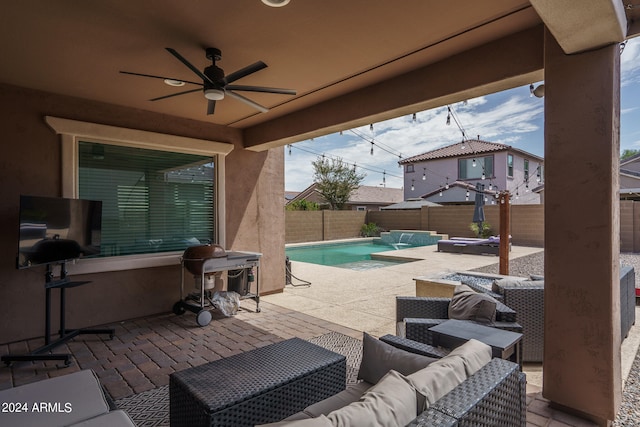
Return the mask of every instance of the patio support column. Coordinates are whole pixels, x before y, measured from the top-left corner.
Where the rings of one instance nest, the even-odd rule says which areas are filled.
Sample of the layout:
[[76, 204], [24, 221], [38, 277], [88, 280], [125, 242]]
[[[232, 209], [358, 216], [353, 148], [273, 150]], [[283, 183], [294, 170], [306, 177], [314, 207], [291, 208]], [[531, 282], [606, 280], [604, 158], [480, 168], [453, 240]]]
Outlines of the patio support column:
[[547, 30], [545, 36], [545, 322], [543, 380], [543, 396], [557, 406], [596, 421], [600, 425], [609, 425], [614, 418], [621, 402], [619, 262], [619, 169], [620, 57], [618, 44], [567, 56]]

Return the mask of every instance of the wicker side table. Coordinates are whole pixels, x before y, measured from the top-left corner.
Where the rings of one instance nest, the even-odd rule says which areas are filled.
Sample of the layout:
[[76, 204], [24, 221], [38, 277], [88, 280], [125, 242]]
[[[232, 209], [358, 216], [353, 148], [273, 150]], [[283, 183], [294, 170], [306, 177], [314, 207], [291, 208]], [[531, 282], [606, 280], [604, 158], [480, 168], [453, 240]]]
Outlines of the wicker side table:
[[332, 396], [346, 388], [346, 361], [345, 357], [299, 338], [291, 339], [171, 374], [170, 379], [170, 421], [172, 427], [185, 426], [248, 426], [278, 421], [304, 409], [311, 404]]

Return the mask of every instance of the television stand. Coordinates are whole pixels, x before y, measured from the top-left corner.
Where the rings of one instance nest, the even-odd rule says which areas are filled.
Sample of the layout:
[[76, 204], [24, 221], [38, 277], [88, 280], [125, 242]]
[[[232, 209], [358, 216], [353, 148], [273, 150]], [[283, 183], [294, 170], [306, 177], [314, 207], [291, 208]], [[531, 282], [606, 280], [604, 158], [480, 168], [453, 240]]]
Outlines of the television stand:
[[[66, 289], [75, 287], [90, 283], [89, 281], [71, 281], [67, 276], [66, 264], [63, 261], [60, 265], [60, 277], [57, 279], [53, 277], [52, 264], [46, 264], [45, 283], [46, 298], [45, 313], [45, 345], [34, 350], [28, 354], [16, 355], [7, 354], [0, 358], [8, 367], [12, 362], [17, 361], [59, 360], [64, 362], [65, 366], [71, 365], [71, 354], [67, 353], [52, 353], [51, 350], [79, 335], [86, 334], [109, 334], [111, 340], [115, 333], [114, 329], [66, 329]], [[60, 322], [59, 337], [52, 341], [51, 336], [51, 289], [60, 289]]]

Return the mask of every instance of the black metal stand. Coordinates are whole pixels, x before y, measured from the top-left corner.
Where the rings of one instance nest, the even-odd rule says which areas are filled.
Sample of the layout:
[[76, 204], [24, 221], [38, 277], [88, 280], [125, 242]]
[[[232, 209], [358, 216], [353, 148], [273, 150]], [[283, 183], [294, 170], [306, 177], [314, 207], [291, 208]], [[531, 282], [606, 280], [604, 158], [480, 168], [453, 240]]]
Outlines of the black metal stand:
[[[45, 345], [27, 354], [21, 355], [5, 355], [0, 358], [8, 367], [13, 361], [62, 360], [68, 367], [71, 362], [71, 354], [65, 353], [50, 353], [52, 349], [68, 341], [81, 334], [109, 334], [111, 340], [115, 333], [114, 329], [66, 329], [66, 315], [65, 311], [66, 299], [66, 289], [83, 285], [91, 282], [88, 281], [71, 281], [67, 276], [66, 266], [64, 262], [59, 264], [61, 269], [59, 279], [54, 278], [51, 264], [47, 264], [46, 268], [45, 279], [46, 302], [45, 311]], [[59, 338], [55, 340], [51, 340], [51, 289], [60, 289], [60, 321]]]

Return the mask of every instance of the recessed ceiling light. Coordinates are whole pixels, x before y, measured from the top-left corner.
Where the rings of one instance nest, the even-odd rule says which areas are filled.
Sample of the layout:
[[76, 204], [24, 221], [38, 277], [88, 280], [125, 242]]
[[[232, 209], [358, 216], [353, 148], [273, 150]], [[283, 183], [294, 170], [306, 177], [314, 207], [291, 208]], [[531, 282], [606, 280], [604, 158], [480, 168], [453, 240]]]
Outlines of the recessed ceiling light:
[[261, 0], [263, 3], [271, 7], [281, 7], [286, 5], [291, 1], [289, 0]]
[[185, 85], [185, 83], [186, 82], [172, 79], [164, 79], [164, 83], [170, 86], [176, 87], [180, 87]]

